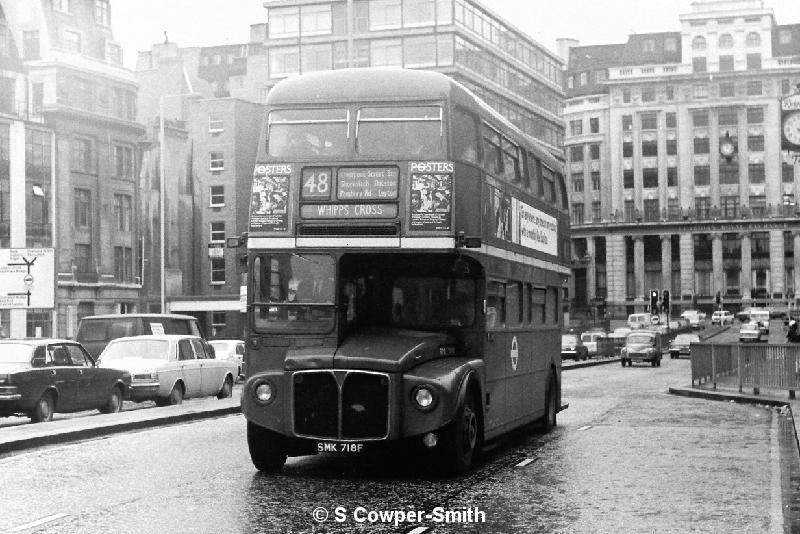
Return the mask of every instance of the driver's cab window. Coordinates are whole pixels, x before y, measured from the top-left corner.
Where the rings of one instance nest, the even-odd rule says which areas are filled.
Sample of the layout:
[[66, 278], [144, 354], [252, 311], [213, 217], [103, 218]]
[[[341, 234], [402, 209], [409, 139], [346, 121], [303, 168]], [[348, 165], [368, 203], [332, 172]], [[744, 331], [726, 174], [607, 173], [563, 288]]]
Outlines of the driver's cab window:
[[498, 282], [489, 282], [487, 286], [486, 313], [486, 325], [488, 328], [497, 327], [501, 327], [505, 324], [506, 304], [506, 297], [505, 284]]

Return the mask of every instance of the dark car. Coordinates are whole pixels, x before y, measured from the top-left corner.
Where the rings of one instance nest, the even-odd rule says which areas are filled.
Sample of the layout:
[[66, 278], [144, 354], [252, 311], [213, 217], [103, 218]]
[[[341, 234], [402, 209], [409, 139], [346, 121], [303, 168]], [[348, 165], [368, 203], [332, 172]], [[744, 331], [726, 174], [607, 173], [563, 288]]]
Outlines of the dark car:
[[105, 347], [111, 340], [123, 337], [146, 335], [162, 335], [167, 334], [203, 336], [197, 319], [192, 316], [177, 314], [110, 314], [83, 317], [79, 323], [76, 340], [83, 345], [93, 358], [97, 359]]
[[691, 356], [691, 352], [690, 347], [691, 343], [699, 343], [701, 338], [696, 334], [679, 334], [671, 341], [669, 348], [670, 358], [675, 359], [680, 358], [682, 355]]
[[85, 349], [75, 341], [56, 339], [0, 339], [0, 416], [27, 415], [34, 422], [51, 421], [55, 412], [61, 413], [97, 409], [103, 413], [120, 412], [124, 398], [129, 394], [131, 379], [130, 372], [113, 369], [99, 368]]
[[631, 366], [633, 362], [648, 362], [654, 367], [661, 365], [662, 355], [662, 347], [661, 334], [653, 331], [640, 331], [632, 331], [626, 338], [625, 346], [622, 348], [620, 356], [622, 366]]

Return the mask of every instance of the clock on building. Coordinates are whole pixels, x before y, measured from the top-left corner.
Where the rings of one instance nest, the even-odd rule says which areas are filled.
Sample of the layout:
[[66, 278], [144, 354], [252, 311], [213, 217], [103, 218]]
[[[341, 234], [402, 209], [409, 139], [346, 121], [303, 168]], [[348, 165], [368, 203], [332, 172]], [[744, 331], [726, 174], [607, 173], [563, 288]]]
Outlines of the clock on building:
[[793, 112], [785, 114], [782, 119], [782, 132], [785, 139], [787, 141], [791, 144], [795, 145], [795, 148], [800, 149], [800, 111], [793, 111]]
[[719, 150], [721, 155], [727, 159], [729, 159], [733, 156], [736, 151], [735, 145], [729, 134], [727, 131], [724, 138], [720, 140]]

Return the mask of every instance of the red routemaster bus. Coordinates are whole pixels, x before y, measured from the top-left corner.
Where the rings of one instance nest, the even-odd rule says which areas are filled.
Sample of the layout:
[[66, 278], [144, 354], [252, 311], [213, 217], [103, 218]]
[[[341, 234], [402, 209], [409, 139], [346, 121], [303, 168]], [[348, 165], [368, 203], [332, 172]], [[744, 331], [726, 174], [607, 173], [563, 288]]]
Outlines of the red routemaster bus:
[[298, 76], [281, 81], [270, 92], [253, 180], [247, 248], [248, 265], [246, 379], [242, 398], [251, 460], [260, 471], [280, 470], [287, 457], [325, 452], [356, 453], [391, 443], [419, 447], [439, 454], [453, 473], [467, 471], [484, 443], [512, 429], [538, 421], [549, 431], [561, 407], [560, 331], [563, 323], [560, 296], [568, 276], [569, 229], [561, 162], [459, 84], [439, 73], [396, 69], [348, 69]]

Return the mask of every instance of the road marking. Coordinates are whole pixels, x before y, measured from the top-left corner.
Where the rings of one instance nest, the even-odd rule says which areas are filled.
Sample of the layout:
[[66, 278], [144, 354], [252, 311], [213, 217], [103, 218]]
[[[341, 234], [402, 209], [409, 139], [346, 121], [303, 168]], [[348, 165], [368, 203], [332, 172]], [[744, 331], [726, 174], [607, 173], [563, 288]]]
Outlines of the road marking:
[[22, 525], [20, 525], [9, 530], [8, 532], [19, 532], [25, 530], [31, 529], [50, 522], [69, 516], [69, 514], [65, 513], [59, 513], [39, 519], [35, 521]]
[[422, 534], [430, 530], [430, 527], [422, 526], [418, 527], [416, 527], [413, 529], [407, 532], [407, 534]]
[[581, 431], [586, 430], [592, 428], [592, 425], [586, 425], [584, 426], [579, 428], [578, 430]]
[[529, 458], [522, 461], [515, 465], [515, 467], [524, 467], [534, 462], [536, 460], [532, 458]]

